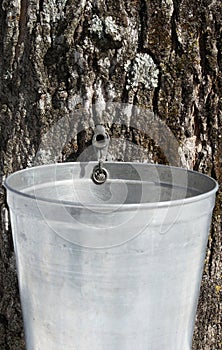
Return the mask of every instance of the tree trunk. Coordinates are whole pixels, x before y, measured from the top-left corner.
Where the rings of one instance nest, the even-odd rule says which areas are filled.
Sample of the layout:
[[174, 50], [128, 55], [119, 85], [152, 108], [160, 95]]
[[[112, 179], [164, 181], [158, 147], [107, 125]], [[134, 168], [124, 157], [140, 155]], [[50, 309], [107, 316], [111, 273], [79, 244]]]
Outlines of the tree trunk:
[[[0, 149], [1, 179], [12, 172], [39, 162], [77, 160], [89, 145], [92, 135], [92, 129], [96, 123], [104, 123], [112, 139], [125, 139], [138, 146], [135, 153], [118, 146], [110, 149], [113, 160], [138, 160], [172, 164], [179, 153], [182, 166], [208, 174], [221, 181], [222, 122], [221, 118], [222, 94], [222, 5], [221, 0], [139, 0], [120, 1], [108, 0], [56, 0], [47, 1], [19, 0], [0, 0], [0, 124], [1, 132]], [[220, 240], [221, 220], [220, 211], [221, 191], [217, 199], [209, 241], [199, 303], [193, 346], [194, 350], [221, 350], [220, 327], [221, 310], [220, 299], [222, 287], [220, 279], [221, 269]], [[1, 219], [0, 252], [0, 349], [24, 349], [24, 338], [11, 233], [5, 197], [5, 192], [2, 187], [0, 194]], [[131, 119], [121, 124], [117, 117], [104, 114], [104, 108], [108, 103], [131, 104], [154, 114], [153, 120], [158, 120], [176, 141], [170, 157], [166, 157], [167, 140], [161, 144], [161, 137], [155, 138], [155, 122], [151, 135], [144, 135], [141, 125], [133, 127]], [[49, 136], [54, 125], [60, 125], [48, 145], [46, 153], [41, 150], [45, 135]], [[60, 141], [62, 130], [61, 119], [66, 120], [70, 131], [69, 137]], [[88, 111], [77, 118], [71, 123], [73, 112], [79, 110]], [[93, 113], [91, 107], [99, 105], [99, 113], [95, 107]], [[149, 122], [144, 115], [143, 123]], [[39, 159], [35, 158], [38, 150]]]

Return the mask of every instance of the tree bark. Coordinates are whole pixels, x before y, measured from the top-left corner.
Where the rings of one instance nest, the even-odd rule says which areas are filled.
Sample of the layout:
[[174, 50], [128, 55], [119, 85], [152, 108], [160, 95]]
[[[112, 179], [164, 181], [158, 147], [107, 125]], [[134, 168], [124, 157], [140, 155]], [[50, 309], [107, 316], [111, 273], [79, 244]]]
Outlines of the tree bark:
[[[221, 183], [222, 125], [222, 5], [221, 0], [131, 0], [127, 1], [101, 0], [96, 1], [76, 0], [38, 1], [28, 0], [0, 0], [0, 125], [1, 131], [0, 150], [1, 178], [19, 169], [33, 165], [45, 134], [62, 118], [69, 121], [74, 110], [89, 110], [92, 105], [110, 103], [133, 104], [144, 110], [153, 112], [169, 129], [177, 141], [182, 166], [211, 175]], [[221, 191], [219, 191], [210, 234], [203, 277], [193, 344], [193, 350], [217, 350], [222, 348], [220, 319], [221, 315], [221, 236]], [[142, 147], [144, 152], [137, 156], [112, 148], [111, 152], [114, 160], [138, 159], [149, 161], [163, 163], [173, 163], [164, 154], [158, 141], [143, 134], [142, 130], [124, 127], [113, 117], [88, 112], [77, 120], [70, 137], [57, 154], [41, 153], [41, 162], [74, 160], [79, 159], [91, 140], [93, 126], [98, 122], [105, 124], [111, 138], [125, 138]], [[24, 337], [12, 241], [4, 188], [0, 191], [1, 221], [0, 250], [0, 349], [24, 349]], [[61, 128], [48, 148], [55, 149], [61, 132]]]

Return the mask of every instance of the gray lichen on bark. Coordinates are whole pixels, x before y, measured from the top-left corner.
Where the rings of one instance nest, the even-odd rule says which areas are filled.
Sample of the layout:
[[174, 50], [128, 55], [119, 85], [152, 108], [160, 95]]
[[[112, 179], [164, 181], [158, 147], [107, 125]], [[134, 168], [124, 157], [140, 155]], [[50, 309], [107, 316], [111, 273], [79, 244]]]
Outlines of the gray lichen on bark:
[[[146, 111], [150, 111], [168, 126], [178, 143], [183, 166], [212, 175], [221, 183], [222, 123], [221, 115], [222, 99], [222, 77], [221, 73], [222, 61], [222, 5], [220, 0], [202, 0], [198, 3], [194, 0], [132, 0], [115, 2], [111, 0], [85, 1], [65, 0], [39, 1], [29, 0], [2, 0], [0, 4], [0, 85], [1, 177], [21, 168], [32, 165], [40, 146], [44, 140], [44, 136], [64, 118], [69, 123], [73, 112], [81, 109], [85, 111], [75, 124], [70, 124], [72, 131], [57, 160], [77, 160], [90, 143], [94, 123], [104, 121], [110, 136], [140, 147], [139, 159], [162, 163], [168, 163], [159, 143], [139, 130], [127, 127], [134, 115], [126, 113], [126, 126], [118, 125], [118, 116], [107, 114], [106, 107], [109, 102], [133, 104]], [[221, 221], [221, 191], [215, 210], [208, 248], [200, 298], [193, 349], [216, 350], [221, 348], [220, 331], [221, 304], [219, 300], [221, 291], [221, 268], [220, 239]], [[5, 200], [5, 192], [1, 188], [0, 285], [0, 349], [24, 349], [23, 331], [17, 286], [12, 242]], [[114, 159], [127, 160], [136, 158], [133, 148], [128, 154], [124, 154], [124, 147], [117, 149], [113, 146], [111, 150]], [[94, 115], [91, 109], [92, 105], [105, 106], [101, 114], [101, 108]], [[41, 154], [43, 163], [51, 159], [52, 153]], [[56, 134], [64, 132], [61, 125]], [[56, 138], [49, 147], [53, 149]]]

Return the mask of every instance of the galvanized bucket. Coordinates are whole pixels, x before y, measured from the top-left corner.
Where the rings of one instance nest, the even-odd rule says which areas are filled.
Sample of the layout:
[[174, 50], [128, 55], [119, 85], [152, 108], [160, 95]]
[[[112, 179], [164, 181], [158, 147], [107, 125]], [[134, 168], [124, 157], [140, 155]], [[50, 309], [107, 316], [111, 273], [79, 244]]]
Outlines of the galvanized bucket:
[[105, 163], [107, 174], [107, 181], [100, 185], [95, 184], [91, 178], [96, 163], [66, 163], [35, 167], [17, 172], [9, 176], [5, 183], [11, 218], [25, 330], [27, 350], [148, 350], [190, 350], [192, 341], [195, 316], [211, 218], [218, 186], [214, 179], [202, 174], [175, 167], [135, 163]]

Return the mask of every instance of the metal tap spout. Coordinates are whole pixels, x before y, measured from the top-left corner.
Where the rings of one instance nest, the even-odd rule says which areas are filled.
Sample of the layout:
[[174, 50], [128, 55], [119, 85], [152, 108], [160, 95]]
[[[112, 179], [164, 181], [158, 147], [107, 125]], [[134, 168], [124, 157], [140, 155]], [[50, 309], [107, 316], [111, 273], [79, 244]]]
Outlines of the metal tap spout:
[[100, 161], [105, 161], [107, 156], [110, 138], [105, 129], [103, 125], [99, 124], [100, 125], [96, 125], [94, 132], [93, 138], [92, 140], [92, 144], [95, 150], [97, 156], [97, 160]]

